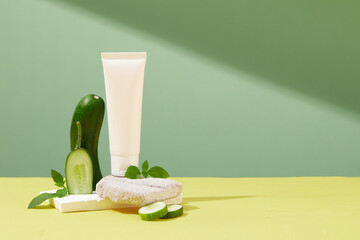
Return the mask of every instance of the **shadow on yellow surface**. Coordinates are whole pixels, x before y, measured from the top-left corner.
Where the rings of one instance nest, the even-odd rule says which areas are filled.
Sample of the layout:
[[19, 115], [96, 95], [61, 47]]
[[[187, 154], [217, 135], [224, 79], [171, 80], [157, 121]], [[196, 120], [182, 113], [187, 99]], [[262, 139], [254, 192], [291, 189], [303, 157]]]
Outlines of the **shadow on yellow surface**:
[[187, 197], [183, 198], [183, 203], [186, 204], [191, 202], [195, 202], [212, 201], [225, 200], [238, 199], [245, 198], [256, 197], [254, 196], [215, 196], [213, 197]]
[[120, 213], [127, 214], [138, 214], [138, 212], [139, 208], [123, 208], [121, 209], [114, 209], [112, 210], [116, 211]]
[[213, 201], [217, 201], [226, 200], [237, 199], [254, 197], [256, 196], [214, 196], [212, 197], [187, 197], [183, 198], [182, 204], [184, 208], [184, 212], [195, 210], [199, 209], [199, 207], [188, 204], [190, 203], [198, 202]]
[[38, 209], [36, 210], [43, 209], [53, 209], [55, 208], [49, 205], [40, 205], [38, 206], [37, 206], [31, 209]]

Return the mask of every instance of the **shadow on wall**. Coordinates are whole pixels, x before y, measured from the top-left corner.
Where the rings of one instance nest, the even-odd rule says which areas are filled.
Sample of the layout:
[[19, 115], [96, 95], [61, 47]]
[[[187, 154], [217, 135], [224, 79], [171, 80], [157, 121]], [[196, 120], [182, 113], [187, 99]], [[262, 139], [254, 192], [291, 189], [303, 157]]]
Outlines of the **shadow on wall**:
[[360, 66], [360, 29], [358, 25], [360, 18], [358, 11], [360, 7], [360, 2], [356, 1], [315, 0], [261, 0], [257, 1], [249, 0], [227, 0], [223, 1], [191, 0], [176, 1], [170, 0], [52, 0], [59, 2], [65, 2], [96, 13], [115, 22], [128, 25], [176, 44], [233, 67], [275, 83], [339, 106], [356, 113], [360, 115]]

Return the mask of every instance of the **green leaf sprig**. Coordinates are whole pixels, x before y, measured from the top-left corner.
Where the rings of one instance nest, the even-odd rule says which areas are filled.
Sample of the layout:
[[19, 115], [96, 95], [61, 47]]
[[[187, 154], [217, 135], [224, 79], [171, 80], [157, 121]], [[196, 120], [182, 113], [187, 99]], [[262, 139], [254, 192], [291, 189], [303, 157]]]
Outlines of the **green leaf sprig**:
[[169, 173], [164, 169], [161, 167], [157, 166], [151, 167], [149, 170], [149, 164], [147, 160], [142, 164], [142, 168], [141, 166], [142, 171], [140, 172], [139, 168], [135, 166], [129, 166], [126, 171], [125, 176], [126, 177], [132, 179], [139, 179], [142, 174], [144, 178], [147, 178], [149, 176], [156, 178], [165, 178], [169, 177]]
[[54, 182], [55, 182], [55, 186], [62, 187], [62, 189], [58, 189], [55, 193], [43, 193], [32, 199], [28, 206], [28, 209], [35, 208], [33, 207], [37, 206], [47, 200], [55, 197], [61, 198], [66, 196], [68, 192], [68, 191], [65, 185], [65, 181], [63, 176], [58, 172], [53, 169], [51, 169], [51, 175]]

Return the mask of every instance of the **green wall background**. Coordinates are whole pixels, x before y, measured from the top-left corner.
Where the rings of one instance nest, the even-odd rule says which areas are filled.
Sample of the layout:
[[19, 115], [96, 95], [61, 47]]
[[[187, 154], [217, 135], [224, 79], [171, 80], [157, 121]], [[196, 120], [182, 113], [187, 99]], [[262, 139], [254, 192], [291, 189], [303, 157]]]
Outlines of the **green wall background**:
[[[360, 54], [359, 1], [293, 0], [231, 0], [223, 1], [123, 0], [2, 0], [0, 4], [0, 114], [0, 176], [49, 176], [51, 167], [63, 172], [66, 157], [69, 151], [69, 130], [72, 113], [78, 100], [85, 94], [95, 93], [105, 98], [100, 51], [148, 51], [148, 56], [145, 77], [141, 145], [141, 160], [149, 160], [150, 164], [162, 165], [174, 176], [266, 177], [273, 176], [316, 176], [335, 175], [360, 176]], [[104, 176], [110, 173], [107, 121], [106, 117], [100, 138], [99, 155]]]

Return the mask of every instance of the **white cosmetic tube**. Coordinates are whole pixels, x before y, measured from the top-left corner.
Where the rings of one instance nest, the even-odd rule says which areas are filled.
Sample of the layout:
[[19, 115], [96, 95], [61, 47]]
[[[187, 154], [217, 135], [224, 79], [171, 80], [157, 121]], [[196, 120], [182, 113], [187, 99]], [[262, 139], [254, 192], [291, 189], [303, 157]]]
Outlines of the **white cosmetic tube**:
[[111, 173], [115, 176], [124, 176], [127, 168], [131, 165], [139, 166], [140, 140], [142, 104], [143, 85], [145, 66], [147, 56], [145, 52], [120, 52], [118, 53], [101, 53], [104, 73], [106, 96], [109, 136], [109, 140], [111, 159]]

